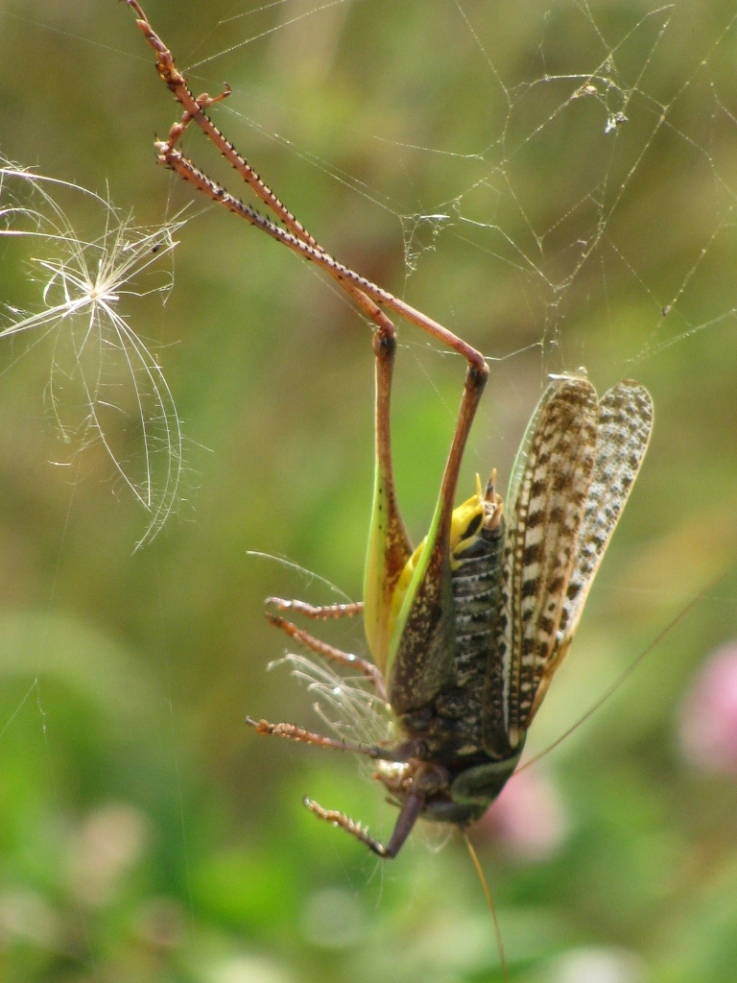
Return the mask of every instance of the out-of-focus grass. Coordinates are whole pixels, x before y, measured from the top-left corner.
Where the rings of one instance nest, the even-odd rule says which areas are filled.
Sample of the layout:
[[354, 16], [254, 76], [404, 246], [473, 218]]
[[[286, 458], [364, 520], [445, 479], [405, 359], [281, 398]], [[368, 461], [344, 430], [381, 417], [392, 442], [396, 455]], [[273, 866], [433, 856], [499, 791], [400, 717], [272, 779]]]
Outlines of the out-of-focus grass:
[[[492, 885], [513, 977], [533, 981], [593, 979], [732, 982], [737, 971], [734, 937], [737, 856], [731, 833], [737, 800], [734, 778], [701, 772], [683, 758], [677, 738], [682, 702], [706, 654], [737, 632], [734, 509], [737, 473], [734, 191], [737, 186], [733, 11], [728, 3], [680, 4], [658, 14], [647, 5], [495, 4], [346, 2], [314, 10], [297, 0], [247, 9], [182, 2], [146, 6], [197, 91], [234, 87], [217, 120], [304, 222], [339, 256], [461, 333], [496, 361], [463, 478], [496, 465], [505, 476], [546, 372], [585, 365], [600, 390], [621, 377], [638, 376], [655, 395], [656, 429], [649, 457], [588, 606], [581, 632], [530, 737], [536, 749], [554, 741], [687, 603], [704, 594], [609, 702], [538, 767], [558, 803], [560, 830], [542, 854], [484, 825], [475, 838]], [[395, 815], [351, 760], [259, 739], [244, 726], [245, 713], [316, 725], [309, 701], [284, 671], [264, 671], [285, 645], [262, 624], [262, 598], [273, 593], [332, 601], [323, 584], [246, 551], [283, 555], [358, 598], [371, 489], [372, 363], [369, 330], [310, 269], [216, 210], [194, 201], [174, 259], [175, 289], [164, 306], [154, 297], [126, 301], [128, 321], [155, 350], [177, 403], [184, 432], [184, 486], [176, 512], [151, 546], [132, 554], [148, 521], [99, 449], [60, 444], [44, 397], [54, 350], [2, 340], [0, 462], [0, 976], [16, 983], [76, 981], [483, 981], [500, 977], [488, 912], [462, 844], [419, 830], [397, 861], [385, 866], [300, 808], [303, 793], [348, 812], [385, 836]], [[188, 191], [154, 166], [151, 139], [178, 116], [125, 6], [100, 0], [69, 5], [14, 0], [0, 9], [0, 148], [6, 156], [104, 194], [143, 223], [157, 222], [189, 202]], [[395, 443], [400, 491], [413, 536], [425, 534], [460, 392], [462, 366], [402, 326], [395, 405]], [[30, 308], [36, 287], [27, 277], [33, 249], [2, 241], [0, 301]], [[129, 461], [141, 461], [142, 435], [121, 424], [116, 436]], [[332, 625], [330, 637], [350, 649], [363, 649], [359, 624]], [[187, 151], [221, 173], [194, 132]], [[570, 98], [597, 68], [592, 93]], [[600, 223], [605, 233], [584, 261]], [[620, 111], [628, 120], [604, 132]]]

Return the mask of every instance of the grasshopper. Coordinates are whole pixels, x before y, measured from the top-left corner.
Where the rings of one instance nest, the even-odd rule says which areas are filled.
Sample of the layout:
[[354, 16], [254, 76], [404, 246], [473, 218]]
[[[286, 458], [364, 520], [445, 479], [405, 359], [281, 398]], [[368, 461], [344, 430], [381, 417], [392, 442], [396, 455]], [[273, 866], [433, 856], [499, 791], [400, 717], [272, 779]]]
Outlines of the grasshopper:
[[[463, 452], [489, 373], [484, 356], [456, 334], [333, 258], [283, 204], [208, 117], [209, 109], [230, 94], [194, 96], [168, 48], [154, 31], [137, 0], [126, 0], [156, 57], [158, 73], [184, 110], [165, 141], [155, 143], [159, 160], [208, 197], [325, 271], [374, 325], [376, 465], [363, 603], [318, 607], [272, 597], [271, 622], [316, 653], [371, 680], [378, 698], [388, 704], [393, 718], [393, 740], [373, 745], [323, 736], [291, 724], [246, 718], [257, 731], [323, 747], [354, 751], [377, 762], [376, 777], [399, 807], [397, 822], [386, 846], [348, 816], [305, 799], [314, 814], [346, 830], [382, 858], [395, 858], [419, 817], [464, 828], [485, 813], [518, 765], [529, 728], [573, 639], [591, 586], [644, 458], [652, 428], [653, 406], [647, 390], [636, 381], [622, 381], [599, 398], [592, 384], [582, 375], [552, 377], [535, 410], [517, 456], [505, 504], [496, 490], [495, 475], [459, 506], [454, 506]], [[391, 447], [390, 408], [397, 335], [387, 311], [404, 318], [468, 361], [460, 407], [428, 536], [413, 550], [397, 504]], [[177, 148], [184, 132], [194, 121], [272, 215], [267, 218], [207, 176]], [[371, 661], [337, 650], [282, 616], [287, 611], [318, 620], [363, 614]]]

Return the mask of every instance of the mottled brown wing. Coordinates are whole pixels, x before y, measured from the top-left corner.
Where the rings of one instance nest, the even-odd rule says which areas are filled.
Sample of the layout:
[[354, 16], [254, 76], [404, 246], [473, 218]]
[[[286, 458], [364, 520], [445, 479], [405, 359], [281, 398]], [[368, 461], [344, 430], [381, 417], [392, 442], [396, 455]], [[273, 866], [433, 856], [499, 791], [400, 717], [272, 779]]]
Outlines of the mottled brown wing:
[[605, 393], [600, 402], [597, 449], [595, 463], [582, 523], [580, 528], [574, 568], [569, 582], [558, 631], [556, 665], [564, 657], [577, 628], [587, 596], [641, 466], [649, 442], [653, 420], [653, 404], [649, 393], [641, 384], [626, 379]]
[[[493, 658], [500, 691], [491, 678], [488, 688], [491, 695], [489, 710], [497, 719], [485, 719], [485, 744], [491, 753], [502, 752], [505, 741], [513, 751], [521, 739], [541, 698], [537, 696], [548, 677], [548, 662], [554, 654], [569, 583], [576, 562], [577, 546], [595, 463], [599, 412], [595, 388], [584, 378], [562, 377], [552, 380], [542, 397], [522, 445], [512, 482], [504, 566], [500, 595], [496, 651]], [[503, 720], [497, 716], [492, 704], [501, 704]]]

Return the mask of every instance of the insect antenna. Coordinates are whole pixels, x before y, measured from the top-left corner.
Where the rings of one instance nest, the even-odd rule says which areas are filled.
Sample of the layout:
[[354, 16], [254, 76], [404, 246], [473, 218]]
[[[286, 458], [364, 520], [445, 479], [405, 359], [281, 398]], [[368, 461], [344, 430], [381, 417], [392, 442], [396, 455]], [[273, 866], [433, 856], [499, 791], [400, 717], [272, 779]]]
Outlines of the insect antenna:
[[508, 970], [503, 941], [496, 910], [488, 883], [476, 851], [468, 835], [467, 830], [463, 827], [461, 833], [470, 857], [479, 879], [492, 920], [504, 983], [509, 983]]
[[627, 680], [652, 652], [670, 633], [680, 622], [686, 618], [701, 600], [715, 589], [726, 576], [727, 571], [723, 571], [705, 590], [697, 595], [667, 623], [623, 671], [619, 676], [589, 708], [569, 727], [565, 731], [543, 750], [523, 762], [516, 770], [516, 776], [536, 764], [559, 746], [602, 707]]

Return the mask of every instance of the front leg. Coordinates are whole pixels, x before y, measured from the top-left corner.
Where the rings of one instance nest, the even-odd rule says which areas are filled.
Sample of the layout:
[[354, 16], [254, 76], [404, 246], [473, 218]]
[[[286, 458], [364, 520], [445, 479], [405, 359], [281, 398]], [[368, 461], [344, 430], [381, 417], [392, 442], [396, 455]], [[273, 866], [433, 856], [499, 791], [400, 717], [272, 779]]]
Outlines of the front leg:
[[334, 738], [312, 732], [293, 724], [284, 722], [272, 723], [264, 719], [259, 720], [246, 716], [246, 723], [254, 728], [259, 734], [283, 737], [298, 742], [331, 749], [356, 753], [370, 758], [374, 760], [381, 760], [396, 763], [404, 763], [407, 759], [402, 754], [402, 749], [397, 750], [385, 748], [356, 741]]
[[363, 676], [371, 681], [378, 697], [386, 704], [387, 694], [383, 675], [379, 668], [372, 663], [354, 654], [345, 652], [321, 640], [278, 615], [274, 615], [267, 612], [266, 617], [270, 624], [278, 628], [291, 637], [301, 642], [311, 651], [345, 668], [358, 670]]
[[304, 805], [319, 818], [343, 829], [371, 849], [375, 854], [383, 859], [392, 859], [396, 856], [409, 835], [424, 807], [425, 799], [424, 793], [418, 790], [414, 790], [409, 793], [404, 801], [388, 844], [385, 846], [370, 834], [367, 829], [339, 811], [325, 809], [313, 800], [305, 797]]
[[287, 611], [297, 613], [312, 620], [331, 620], [346, 617], [353, 617], [363, 612], [364, 605], [361, 601], [326, 605], [319, 605], [315, 606], [300, 600], [270, 597], [265, 600], [265, 605], [274, 607], [280, 611]]

